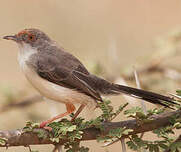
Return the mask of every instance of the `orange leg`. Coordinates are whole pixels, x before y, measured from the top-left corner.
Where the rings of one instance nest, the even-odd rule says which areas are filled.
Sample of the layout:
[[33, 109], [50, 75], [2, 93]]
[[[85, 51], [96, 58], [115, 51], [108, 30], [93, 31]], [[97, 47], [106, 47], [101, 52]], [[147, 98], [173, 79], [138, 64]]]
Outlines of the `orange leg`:
[[53, 121], [68, 115], [75, 111], [75, 106], [71, 103], [66, 103], [66, 106], [67, 112], [66, 112], [62, 114], [60, 114], [46, 121], [44, 121], [40, 124], [40, 128], [44, 128], [50, 130], [50, 128], [49, 127], [45, 127], [46, 125], [52, 122], [53, 122]]
[[76, 112], [71, 121], [74, 121], [75, 119], [80, 113], [84, 108], [86, 105], [82, 104], [81, 105], [77, 111]]

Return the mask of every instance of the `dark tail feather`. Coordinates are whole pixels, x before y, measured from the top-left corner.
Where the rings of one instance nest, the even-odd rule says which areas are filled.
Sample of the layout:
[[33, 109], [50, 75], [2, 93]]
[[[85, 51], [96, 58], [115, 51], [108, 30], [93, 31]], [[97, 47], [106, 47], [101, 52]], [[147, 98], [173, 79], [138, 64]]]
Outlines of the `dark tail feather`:
[[169, 106], [173, 106], [175, 104], [179, 105], [178, 104], [174, 102], [174, 99], [169, 97], [165, 96], [155, 93], [143, 90], [130, 87], [116, 84], [112, 84], [111, 90], [110, 88], [108, 95], [109, 94], [117, 94], [124, 93], [130, 96], [137, 98], [142, 99], [149, 102], [154, 104], [158, 104], [172, 109], [174, 109]]
[[116, 84], [112, 83], [109, 82], [101, 78], [97, 77], [94, 75], [90, 75], [91, 80], [90, 78], [89, 80], [90, 86], [91, 86], [101, 94], [108, 95], [114, 95], [118, 94], [123, 93], [136, 98], [142, 99], [146, 101], [154, 104], [158, 104], [163, 106], [168, 107], [172, 109], [171, 106], [178, 105], [180, 104], [175, 103], [173, 98], [172, 98], [162, 95], [156, 93], [143, 90], [130, 87]]

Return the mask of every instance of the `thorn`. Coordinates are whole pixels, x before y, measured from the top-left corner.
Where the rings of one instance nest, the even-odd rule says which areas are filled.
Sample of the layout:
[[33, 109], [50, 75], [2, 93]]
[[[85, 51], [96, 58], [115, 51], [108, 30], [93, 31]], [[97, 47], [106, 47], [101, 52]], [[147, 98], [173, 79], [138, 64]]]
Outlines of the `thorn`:
[[[139, 80], [137, 72], [135, 67], [133, 67], [134, 69], [134, 75], [136, 83], [138, 89], [141, 89], [140, 81]], [[145, 114], [147, 113], [146, 104], [145, 106], [145, 101], [141, 100], [141, 105]]]
[[55, 146], [52, 152], [62, 152], [62, 145], [55, 145]]
[[[140, 81], [139, 80], [137, 72], [135, 67], [133, 67], [134, 69], [134, 73], [136, 84], [138, 89], [141, 89]], [[145, 103], [142, 99], [141, 101], [141, 105], [145, 115], [146, 113], [147, 115], [147, 111]], [[144, 135], [144, 133], [141, 133], [140, 137], [141, 139]]]
[[9, 146], [8, 148], [9, 144], [6, 144], [6, 150], [8, 150]]
[[27, 146], [29, 150], [29, 152], [32, 152], [30, 145]]
[[126, 149], [125, 138], [121, 138], [122, 151], [122, 152], [126, 152]]
[[168, 94], [178, 99], [181, 99], [181, 96], [174, 94], [170, 93]]
[[109, 142], [105, 143], [102, 147], [106, 147], [111, 145], [119, 141], [120, 141], [120, 139], [116, 139], [116, 140]]

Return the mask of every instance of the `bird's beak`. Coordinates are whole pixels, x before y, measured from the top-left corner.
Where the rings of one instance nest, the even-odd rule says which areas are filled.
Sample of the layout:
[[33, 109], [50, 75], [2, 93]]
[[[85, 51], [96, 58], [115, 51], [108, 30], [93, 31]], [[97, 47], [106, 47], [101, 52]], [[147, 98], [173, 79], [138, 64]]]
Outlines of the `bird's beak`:
[[16, 35], [11, 35], [13, 36], [4, 36], [3, 39], [10, 40], [17, 41], [18, 39]]

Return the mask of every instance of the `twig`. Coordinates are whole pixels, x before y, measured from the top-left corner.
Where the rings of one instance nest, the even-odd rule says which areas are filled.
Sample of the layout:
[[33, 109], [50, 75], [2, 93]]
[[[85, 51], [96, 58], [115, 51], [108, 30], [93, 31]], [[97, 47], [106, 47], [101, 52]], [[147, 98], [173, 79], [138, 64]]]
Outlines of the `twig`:
[[[141, 125], [137, 124], [137, 122], [134, 118], [134, 120], [129, 120], [118, 122], [108, 122], [102, 123], [102, 124], [104, 128], [104, 132], [102, 132], [97, 128], [90, 128], [83, 130], [83, 136], [81, 140], [94, 140], [100, 135], [106, 135], [112, 129], [114, 129], [120, 127], [127, 127], [125, 128], [130, 129], [134, 130], [127, 135], [121, 137], [124, 138], [128, 137], [128, 135], [131, 135], [149, 131], [162, 127], [164, 127], [171, 124], [170, 119], [170, 118], [174, 116], [178, 118], [181, 117], [181, 110], [177, 110], [177, 111], [170, 112], [152, 116], [152, 120], [153, 121], [144, 123]], [[0, 137], [5, 139], [6, 144], [4, 145], [0, 145], [0, 147], [20, 146], [34, 145], [47, 144], [52, 144], [56, 145], [48, 138], [49, 136], [49, 132], [43, 129], [35, 129], [31, 132], [24, 132], [22, 128], [17, 130], [4, 131], [0, 131]], [[42, 130], [48, 137], [44, 139], [40, 139], [37, 135], [36, 132]], [[66, 142], [65, 140], [61, 140], [58, 144], [62, 145], [62, 144]]]
[[102, 147], [106, 147], [111, 145], [121, 140], [119, 138], [115, 140], [114, 141], [105, 143]]
[[31, 148], [32, 147], [28, 146], [29, 152], [32, 152]]
[[175, 94], [169, 93], [170, 95], [178, 99], [179, 100], [181, 100], [181, 96]]
[[62, 152], [62, 145], [55, 145], [55, 146], [52, 152]]
[[[140, 83], [136, 69], [134, 67], [134, 74], [136, 82], [137, 88], [140, 89], [141, 89], [141, 87]], [[145, 113], [147, 112], [145, 103], [142, 99], [141, 101], [141, 105], [145, 114], [147, 114]]]
[[[141, 89], [141, 87], [140, 83], [136, 69], [134, 67], [134, 74], [136, 82], [137, 88], [140, 89]], [[144, 113], [146, 114], [147, 113], [146, 104], [145, 106], [145, 101], [141, 100], [141, 106], [142, 108]], [[144, 134], [144, 133], [145, 132], [141, 133], [140, 138], [143, 138]], [[145, 150], [146, 149], [142, 150], [145, 151]]]
[[125, 138], [121, 138], [122, 151], [122, 152], [126, 152], [126, 149]]

